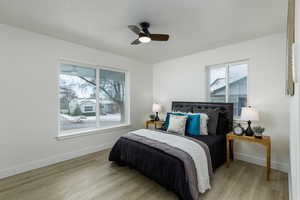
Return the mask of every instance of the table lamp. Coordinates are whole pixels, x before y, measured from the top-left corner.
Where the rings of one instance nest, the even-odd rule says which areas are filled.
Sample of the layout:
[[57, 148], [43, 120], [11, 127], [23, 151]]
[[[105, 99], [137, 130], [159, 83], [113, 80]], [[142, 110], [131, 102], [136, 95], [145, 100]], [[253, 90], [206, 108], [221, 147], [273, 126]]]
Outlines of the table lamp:
[[254, 134], [254, 133], [251, 127], [251, 121], [258, 121], [259, 119], [259, 115], [257, 111], [253, 108], [250, 106], [246, 107], [243, 107], [242, 109], [241, 116], [241, 120], [243, 120], [248, 122], [248, 126], [246, 130], [245, 131], [246, 136], [253, 136]]
[[160, 107], [162, 106], [156, 103], [153, 103], [152, 110], [155, 114], [156, 112], [156, 116], [154, 120], [157, 121], [159, 121], [159, 118], [158, 113], [161, 112], [162, 108]]

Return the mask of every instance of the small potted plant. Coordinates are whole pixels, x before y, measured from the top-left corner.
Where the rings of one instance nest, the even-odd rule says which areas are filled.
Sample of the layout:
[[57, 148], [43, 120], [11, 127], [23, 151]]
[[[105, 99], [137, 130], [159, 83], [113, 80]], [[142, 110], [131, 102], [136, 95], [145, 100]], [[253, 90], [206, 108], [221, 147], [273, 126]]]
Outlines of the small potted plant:
[[261, 138], [263, 137], [263, 133], [265, 130], [266, 129], [260, 126], [256, 126], [252, 128], [254, 129], [253, 130], [255, 134], [254, 134], [256, 138], [262, 139]]

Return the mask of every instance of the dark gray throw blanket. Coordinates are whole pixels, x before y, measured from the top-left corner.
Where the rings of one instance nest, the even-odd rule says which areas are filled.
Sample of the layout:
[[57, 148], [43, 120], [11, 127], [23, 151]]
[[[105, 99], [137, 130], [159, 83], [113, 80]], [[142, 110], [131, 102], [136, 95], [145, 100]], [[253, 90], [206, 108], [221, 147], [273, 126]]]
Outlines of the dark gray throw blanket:
[[[145, 144], [153, 148], [158, 149], [163, 152], [170, 155], [175, 157], [181, 160], [184, 164], [186, 182], [189, 184], [189, 187], [191, 195], [194, 200], [198, 200], [199, 198], [198, 181], [197, 176], [197, 172], [194, 161], [190, 155], [186, 152], [183, 150], [158, 141], [139, 135], [137, 135], [133, 133], [129, 133], [121, 137], [123, 138]], [[201, 141], [192, 138], [179, 135], [176, 134], [176, 136], [185, 138], [191, 140], [199, 145], [199, 148], [203, 148], [205, 152], [207, 158], [209, 174], [209, 175], [211, 179], [213, 175], [212, 168], [211, 159], [208, 146], [204, 143]], [[127, 157], [126, 152], [121, 152], [121, 159], [123, 159], [122, 156]], [[175, 134], [165, 132], [165, 134], [170, 134], [175, 135]]]

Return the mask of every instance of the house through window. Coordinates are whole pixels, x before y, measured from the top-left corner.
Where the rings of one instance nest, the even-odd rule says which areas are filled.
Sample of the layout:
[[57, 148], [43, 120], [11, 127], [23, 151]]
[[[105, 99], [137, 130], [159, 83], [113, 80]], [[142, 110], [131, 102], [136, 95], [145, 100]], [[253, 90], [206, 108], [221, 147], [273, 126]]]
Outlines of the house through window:
[[208, 91], [208, 100], [212, 102], [225, 102], [234, 103], [234, 115], [237, 119], [241, 113], [241, 108], [247, 106], [247, 89], [248, 67], [248, 61], [243, 61], [239, 62], [228, 63], [210, 66], [207, 67]]
[[95, 112], [95, 106], [94, 105], [92, 106], [85, 106], [84, 109], [85, 112]]
[[106, 127], [111, 127], [123, 124], [128, 124], [127, 107], [126, 72], [116, 71], [114, 70], [83, 66], [65, 63], [61, 63], [60, 66], [59, 85], [60, 93], [60, 112], [59, 116], [60, 122], [60, 128], [61, 132], [65, 132]]

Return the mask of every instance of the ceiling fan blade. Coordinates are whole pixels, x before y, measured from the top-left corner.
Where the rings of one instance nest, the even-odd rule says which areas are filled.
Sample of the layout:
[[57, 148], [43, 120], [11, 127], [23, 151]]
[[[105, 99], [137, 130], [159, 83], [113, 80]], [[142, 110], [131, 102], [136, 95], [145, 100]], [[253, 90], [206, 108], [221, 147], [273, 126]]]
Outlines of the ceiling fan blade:
[[140, 31], [141, 32], [140, 28], [135, 25], [129, 25], [128, 28], [133, 32], [138, 35], [139, 35]]
[[141, 43], [139, 40], [140, 39], [138, 39], [134, 40], [131, 44], [132, 45], [137, 45]]
[[167, 34], [150, 34], [150, 36], [151, 40], [158, 41], [168, 41], [169, 37], [169, 35]]

